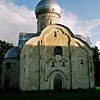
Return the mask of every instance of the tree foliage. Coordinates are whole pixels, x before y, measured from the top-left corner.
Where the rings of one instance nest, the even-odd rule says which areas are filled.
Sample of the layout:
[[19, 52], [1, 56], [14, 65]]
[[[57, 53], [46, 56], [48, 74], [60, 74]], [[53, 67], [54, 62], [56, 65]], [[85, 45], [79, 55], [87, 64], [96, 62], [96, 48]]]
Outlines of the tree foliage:
[[[1, 66], [2, 66], [2, 61], [3, 61], [3, 59], [8, 50], [15, 46], [12, 43], [10, 43], [0, 40], [0, 76], [1, 76], [1, 69], [2, 67]], [[1, 83], [1, 79], [0, 79], [0, 83]], [[1, 78], [1, 77], [0, 78]]]
[[99, 60], [99, 53], [100, 55], [98, 47], [96, 45], [93, 49], [94, 55], [93, 57], [95, 65]]
[[1, 65], [4, 57], [8, 50], [12, 48], [13, 47], [15, 46], [11, 43], [10, 43], [0, 40], [0, 65]]
[[[93, 49], [94, 55], [93, 55], [94, 66], [95, 66], [95, 81], [97, 85], [98, 83], [100, 83], [100, 61], [99, 61], [99, 55], [100, 55], [100, 53], [98, 47], [96, 46], [94, 48], [92, 48]], [[100, 85], [100, 84], [99, 85]]]

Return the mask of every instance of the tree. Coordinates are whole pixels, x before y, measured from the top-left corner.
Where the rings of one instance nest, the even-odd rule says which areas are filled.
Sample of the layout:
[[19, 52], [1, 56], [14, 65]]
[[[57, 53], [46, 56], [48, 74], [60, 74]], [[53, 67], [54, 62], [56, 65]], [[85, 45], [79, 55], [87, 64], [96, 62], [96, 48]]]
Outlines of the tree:
[[12, 48], [13, 47], [15, 46], [11, 43], [10, 43], [0, 40], [0, 75], [1, 73], [1, 68], [3, 59], [8, 50]]
[[98, 82], [100, 86], [100, 64], [99, 57], [100, 53], [98, 47], [96, 45], [93, 49], [92, 47], [94, 53], [93, 58], [95, 69], [95, 82], [97, 86], [98, 84]]

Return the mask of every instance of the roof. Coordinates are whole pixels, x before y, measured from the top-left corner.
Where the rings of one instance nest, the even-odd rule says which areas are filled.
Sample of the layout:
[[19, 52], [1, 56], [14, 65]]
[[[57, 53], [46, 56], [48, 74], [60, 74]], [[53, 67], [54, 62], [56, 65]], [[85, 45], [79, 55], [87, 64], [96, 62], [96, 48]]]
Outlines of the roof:
[[20, 33], [19, 38], [18, 48], [21, 49], [22, 49], [24, 45], [27, 41], [33, 37], [36, 37], [40, 36], [41, 33], [37, 32], [39, 33]]
[[61, 12], [61, 8], [58, 3], [54, 0], [41, 0], [37, 5], [35, 9], [36, 16], [40, 15], [39, 14], [51, 12], [49, 13], [57, 13], [60, 17]]
[[10, 49], [6, 54], [4, 58], [6, 59], [13, 58], [19, 58], [19, 51], [18, 47], [14, 47]]

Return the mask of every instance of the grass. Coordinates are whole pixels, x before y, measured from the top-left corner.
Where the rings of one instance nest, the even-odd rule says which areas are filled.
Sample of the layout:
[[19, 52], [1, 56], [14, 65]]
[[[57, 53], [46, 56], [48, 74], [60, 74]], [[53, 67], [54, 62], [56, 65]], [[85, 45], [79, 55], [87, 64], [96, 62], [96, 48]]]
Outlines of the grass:
[[94, 88], [97, 90], [100, 90], [100, 87], [98, 86]]
[[96, 87], [96, 89], [94, 90], [77, 90], [63, 91], [38, 91], [30, 92], [26, 92], [12, 91], [0, 92], [0, 100], [100, 100], [100, 87]]

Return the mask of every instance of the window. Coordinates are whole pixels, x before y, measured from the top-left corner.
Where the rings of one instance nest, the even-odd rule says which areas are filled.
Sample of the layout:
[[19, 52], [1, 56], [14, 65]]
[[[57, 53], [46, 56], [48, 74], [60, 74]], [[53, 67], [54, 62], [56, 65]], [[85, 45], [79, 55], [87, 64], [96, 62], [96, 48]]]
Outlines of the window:
[[54, 61], [52, 61], [52, 67], [55, 67]]
[[79, 64], [84, 64], [83, 58], [82, 60], [81, 58], [81, 63]]
[[52, 8], [52, 12], [53, 11], [56, 9]]
[[44, 28], [44, 24], [42, 22], [40, 25], [40, 30], [43, 30]]
[[54, 56], [57, 55], [62, 55], [62, 47], [58, 46], [56, 48], [55, 46], [54, 52]]
[[24, 74], [25, 72], [25, 67], [24, 69]]
[[41, 43], [42, 45], [42, 41], [41, 39]]
[[54, 37], [57, 37], [57, 34], [55, 30], [54, 35]]
[[62, 66], [65, 67], [65, 62], [64, 60]]
[[52, 20], [50, 20], [50, 25], [52, 25]]
[[7, 62], [6, 65], [6, 69], [11, 69], [11, 62]]

